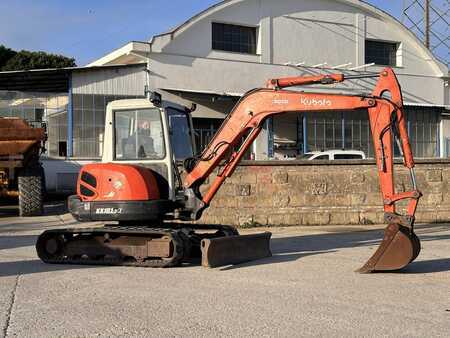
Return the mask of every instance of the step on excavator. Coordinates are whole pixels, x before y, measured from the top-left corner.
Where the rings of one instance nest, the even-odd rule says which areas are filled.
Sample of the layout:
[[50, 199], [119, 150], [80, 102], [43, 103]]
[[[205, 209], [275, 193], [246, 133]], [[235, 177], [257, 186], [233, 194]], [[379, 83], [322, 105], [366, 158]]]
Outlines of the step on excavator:
[[[202, 266], [213, 267], [240, 263], [270, 256], [270, 233], [240, 235], [234, 227], [196, 224], [226, 179], [232, 175], [236, 167], [260, 132], [267, 118], [289, 112], [311, 113], [352, 111], [364, 109], [368, 111], [387, 225], [382, 242], [374, 254], [358, 271], [363, 273], [401, 269], [414, 260], [420, 252], [420, 242], [414, 231], [414, 215], [421, 194], [417, 188], [413, 167], [414, 163], [407, 131], [400, 85], [392, 69], [387, 68], [379, 73], [354, 75], [332, 74], [274, 79], [268, 81], [265, 88], [254, 89], [242, 96], [211, 141], [199, 156], [193, 156], [194, 142], [190, 110], [162, 100], [160, 94], [154, 93], [147, 99], [120, 100], [110, 103], [107, 108], [104, 149], [102, 163], [88, 164], [81, 169], [77, 184], [77, 195], [69, 197], [68, 203], [71, 214], [81, 222], [101, 221], [106, 224], [102, 227], [47, 230], [39, 236], [36, 246], [38, 255], [45, 263], [163, 267], [175, 266], [201, 258]], [[329, 85], [349, 80], [377, 76], [378, 81], [371, 95], [328, 94], [288, 90], [284, 88], [316, 84]], [[395, 140], [404, 158], [404, 165], [409, 169], [411, 178], [411, 191], [397, 193], [394, 188], [394, 166], [393, 149]], [[408, 199], [407, 211], [396, 213], [396, 203]], [[179, 168], [182, 159], [184, 170]], [[203, 184], [210, 180], [208, 187]]]

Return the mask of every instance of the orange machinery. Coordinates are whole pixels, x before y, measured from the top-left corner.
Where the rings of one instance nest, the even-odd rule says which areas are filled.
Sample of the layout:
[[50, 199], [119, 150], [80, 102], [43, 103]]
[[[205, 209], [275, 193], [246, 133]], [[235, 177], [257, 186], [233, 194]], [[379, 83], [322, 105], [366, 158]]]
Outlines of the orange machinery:
[[[387, 67], [380, 74], [348, 76], [340, 74], [274, 79], [268, 81], [266, 87], [250, 91], [243, 96], [228, 116], [208, 146], [199, 156], [190, 158], [184, 162], [187, 175], [183, 181], [178, 173], [179, 186], [173, 189], [173, 198], [162, 197], [152, 170], [124, 164], [107, 163], [90, 165], [81, 170], [78, 187], [78, 195], [71, 199], [71, 212], [80, 220], [90, 220], [119, 221], [119, 225], [90, 229], [49, 230], [43, 233], [37, 242], [37, 251], [43, 261], [51, 263], [73, 263], [151, 266], [173, 266], [188, 260], [201, 251], [204, 265], [213, 266], [246, 261], [270, 255], [269, 234], [240, 236], [234, 228], [221, 226], [212, 227], [214, 231], [198, 232], [209, 227], [182, 222], [198, 220], [226, 179], [230, 177], [247, 150], [259, 134], [266, 119], [287, 112], [325, 112], [367, 109], [371, 126], [386, 220], [388, 224], [383, 241], [376, 252], [358, 272], [368, 272], [401, 269], [415, 259], [420, 251], [420, 242], [413, 230], [415, 210], [421, 194], [417, 188], [413, 169], [414, 163], [407, 132], [401, 89], [393, 70]], [[283, 89], [287, 87], [314, 84], [332, 84], [350, 79], [376, 76], [380, 79], [370, 96], [302, 92]], [[394, 188], [393, 165], [393, 143], [396, 139], [404, 157], [404, 164], [411, 172], [412, 191], [397, 193]], [[207, 191], [203, 195], [199, 188], [220, 164], [220, 170]], [[404, 199], [409, 200], [406, 215], [396, 213], [395, 204]]]

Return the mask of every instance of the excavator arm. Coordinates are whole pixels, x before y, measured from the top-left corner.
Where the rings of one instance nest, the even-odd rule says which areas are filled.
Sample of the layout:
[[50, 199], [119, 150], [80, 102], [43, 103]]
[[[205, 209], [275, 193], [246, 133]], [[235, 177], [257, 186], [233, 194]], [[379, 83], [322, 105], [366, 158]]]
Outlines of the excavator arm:
[[[392, 69], [386, 68], [380, 74], [348, 76], [342, 74], [274, 79], [268, 81], [266, 88], [253, 90], [245, 94], [236, 105], [201, 156], [191, 161], [187, 167], [189, 173], [183, 184], [188, 196], [186, 208], [190, 214], [189, 218], [194, 220], [199, 219], [225, 180], [232, 175], [236, 167], [260, 132], [266, 119], [286, 112], [301, 112], [308, 113], [367, 109], [369, 116], [386, 220], [389, 224], [385, 231], [385, 236], [378, 250], [359, 271], [366, 272], [377, 270], [395, 270], [403, 267], [416, 258], [420, 250], [420, 243], [413, 231], [414, 216], [421, 193], [417, 189], [413, 168], [414, 162], [408, 137], [401, 90], [399, 83]], [[371, 96], [358, 96], [299, 92], [283, 89], [292, 86], [315, 84], [333, 84], [353, 78], [376, 77], [380, 78]], [[395, 192], [393, 171], [394, 165], [393, 141], [397, 141], [404, 158], [404, 165], [411, 171], [412, 191], [399, 193]], [[200, 187], [211, 174], [221, 164], [221, 169], [204, 195], [200, 195]], [[405, 215], [396, 214], [395, 203], [406, 199], [410, 200]]]

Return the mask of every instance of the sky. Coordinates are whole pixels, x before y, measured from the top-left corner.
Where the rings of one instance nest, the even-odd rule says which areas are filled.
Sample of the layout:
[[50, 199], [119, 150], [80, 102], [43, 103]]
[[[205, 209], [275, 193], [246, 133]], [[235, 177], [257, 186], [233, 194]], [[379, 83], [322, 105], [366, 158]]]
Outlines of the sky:
[[[74, 1], [62, 0], [0, 0], [0, 43], [15, 50], [23, 49], [36, 51], [40, 50], [76, 58], [77, 65], [82, 66], [97, 59], [132, 40], [147, 41], [154, 35], [165, 31], [183, 22], [199, 12], [220, 1], [217, 0], [78, 0]], [[368, 2], [388, 12], [397, 18], [401, 19], [403, 0], [368, 0]]]

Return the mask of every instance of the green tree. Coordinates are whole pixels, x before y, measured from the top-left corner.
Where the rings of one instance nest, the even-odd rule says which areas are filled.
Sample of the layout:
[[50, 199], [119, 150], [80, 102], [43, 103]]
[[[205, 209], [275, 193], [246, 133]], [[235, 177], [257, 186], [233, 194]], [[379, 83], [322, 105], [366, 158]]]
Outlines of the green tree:
[[7, 61], [2, 67], [2, 71], [26, 70], [35, 69], [60, 68], [67, 67], [76, 67], [75, 58], [70, 58], [60, 55], [51, 54], [40, 51], [38, 52], [34, 52], [23, 50], [18, 52]]
[[16, 52], [11, 49], [4, 46], [5, 45], [0, 45], [0, 69], [2, 69], [8, 61], [9, 60], [16, 55]]

